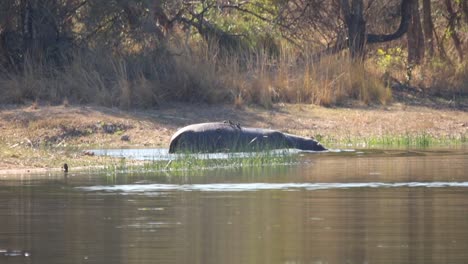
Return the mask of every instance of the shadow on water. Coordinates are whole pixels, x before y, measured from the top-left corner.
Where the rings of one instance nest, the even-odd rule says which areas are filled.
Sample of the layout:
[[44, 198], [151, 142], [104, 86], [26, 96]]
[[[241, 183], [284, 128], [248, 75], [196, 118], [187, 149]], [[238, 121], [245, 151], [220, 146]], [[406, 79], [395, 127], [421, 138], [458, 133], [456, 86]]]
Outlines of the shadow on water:
[[[468, 257], [468, 176], [468, 148], [452, 149], [423, 149], [332, 151], [325, 153], [290, 153], [298, 156], [299, 162], [292, 164], [195, 170], [180, 174], [153, 171], [146, 173], [89, 174], [85, 172], [69, 172], [65, 178], [63, 174], [24, 177], [20, 180], [0, 179], [0, 263], [267, 263], [468, 263]], [[153, 160], [157, 157], [168, 157], [162, 149], [156, 156], [154, 150], [106, 150], [108, 155], [135, 155]]]

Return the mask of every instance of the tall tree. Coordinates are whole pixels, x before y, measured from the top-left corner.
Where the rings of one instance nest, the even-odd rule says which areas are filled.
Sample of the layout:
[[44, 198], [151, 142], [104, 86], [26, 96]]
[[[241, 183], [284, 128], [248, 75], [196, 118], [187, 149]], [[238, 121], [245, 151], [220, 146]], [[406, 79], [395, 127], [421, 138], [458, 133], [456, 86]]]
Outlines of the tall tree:
[[[8, 13], [0, 14], [5, 16], [6, 20], [0, 19], [0, 52], [5, 61], [4, 66], [16, 66], [21, 63], [27, 57], [36, 59], [45, 57], [46, 56], [50, 58], [56, 57], [56, 52], [59, 48], [64, 40], [64, 36], [61, 31], [61, 23], [63, 22], [58, 16], [61, 10], [61, 7], [58, 1], [26, 0], [19, 1], [9, 0], [4, 0], [0, 5], [2, 9], [6, 8]], [[45, 51], [49, 54], [44, 55]]]
[[432, 19], [431, 0], [423, 0], [423, 25], [425, 42], [429, 57], [433, 57], [434, 53], [433, 32], [434, 28]]
[[411, 6], [415, 0], [401, 0], [400, 9], [400, 15], [401, 17], [399, 26], [397, 30], [390, 34], [374, 34], [366, 32], [366, 21], [363, 12], [363, 0], [351, 0], [351, 4], [348, 0], [340, 0], [340, 4], [347, 30], [347, 43], [338, 43], [333, 47], [335, 51], [348, 46], [352, 59], [358, 57], [362, 59], [364, 56], [365, 47], [366, 43], [375, 43], [392, 41], [401, 37], [407, 32], [411, 17]]
[[459, 17], [457, 13], [453, 8], [452, 5], [451, 0], [445, 0], [445, 3], [448, 14], [448, 28], [447, 32], [451, 37], [459, 58], [459, 61], [462, 62], [464, 58], [462, 47], [462, 43], [458, 35], [456, 27], [458, 18]]
[[343, 15], [348, 31], [348, 45], [350, 52], [351, 58], [354, 59], [358, 58], [361, 59], [363, 58], [365, 44], [366, 38], [366, 22], [363, 15], [363, 0], [352, 0], [351, 5], [349, 4], [348, 0], [340, 0]]
[[419, 5], [418, 0], [412, 0], [410, 5], [411, 13], [411, 18], [408, 30], [407, 38], [408, 46], [408, 63], [411, 65], [415, 64], [419, 64], [422, 62], [424, 55], [424, 40], [420, 18], [419, 11]]

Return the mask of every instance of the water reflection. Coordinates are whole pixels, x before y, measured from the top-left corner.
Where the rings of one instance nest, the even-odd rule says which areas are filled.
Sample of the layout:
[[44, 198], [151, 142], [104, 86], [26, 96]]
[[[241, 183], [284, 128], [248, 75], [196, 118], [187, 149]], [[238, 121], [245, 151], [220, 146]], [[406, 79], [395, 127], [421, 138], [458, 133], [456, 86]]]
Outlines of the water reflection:
[[[95, 150], [88, 150], [98, 156], [106, 156], [120, 158], [129, 158], [135, 160], [147, 160], [151, 161], [164, 160], [169, 160], [177, 158], [190, 156], [195, 157], [199, 159], [223, 159], [234, 158], [251, 157], [257, 154], [256, 153], [250, 152], [219, 153], [211, 153], [189, 154], [181, 153], [183, 154], [169, 154], [168, 149], [93, 149]], [[272, 155], [296, 154], [302, 152], [295, 149], [277, 149], [275, 150], [270, 150], [267, 154]], [[313, 151], [301, 151], [303, 152], [316, 153]], [[340, 150], [336, 150], [337, 152], [341, 152]]]
[[160, 174], [122, 175], [111, 176], [105, 175], [72, 174], [66, 179], [61, 175], [50, 175], [41, 179], [29, 178], [17, 182], [11, 179], [0, 181], [0, 250], [12, 252], [27, 252], [28, 256], [8, 256], [0, 254], [0, 263], [464, 263], [468, 262], [468, 201], [467, 182], [468, 152], [463, 151], [441, 153], [417, 151], [418, 155], [382, 151], [377, 153], [329, 153], [325, 155], [305, 154], [303, 158], [310, 161], [297, 166], [284, 166], [201, 171], [183, 175]]

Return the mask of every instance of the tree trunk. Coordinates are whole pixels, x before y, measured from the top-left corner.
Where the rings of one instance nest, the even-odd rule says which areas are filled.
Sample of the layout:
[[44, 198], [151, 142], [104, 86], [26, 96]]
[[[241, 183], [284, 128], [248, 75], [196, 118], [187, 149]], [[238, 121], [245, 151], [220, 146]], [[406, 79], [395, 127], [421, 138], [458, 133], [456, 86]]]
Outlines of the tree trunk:
[[401, 18], [399, 28], [394, 32], [390, 34], [368, 34], [366, 31], [366, 22], [363, 15], [363, 0], [352, 0], [351, 7], [348, 1], [350, 0], [338, 0], [340, 5], [346, 28], [348, 29], [346, 41], [337, 41], [336, 44], [324, 50], [313, 55], [312, 57], [314, 61], [320, 60], [321, 57], [325, 55], [334, 54], [346, 48], [350, 48], [350, 55], [354, 60], [358, 59], [363, 60], [365, 53], [365, 46], [369, 43], [377, 43], [386, 42], [398, 39], [407, 33], [411, 18], [411, 11], [410, 7], [413, 0], [401, 0], [401, 4], [400, 8], [401, 12]]
[[448, 33], [451, 37], [458, 54], [460, 63], [461, 61], [462, 63], [464, 58], [463, 51], [461, 45], [461, 41], [456, 31], [457, 14], [453, 9], [451, 2], [451, 0], [445, 0], [445, 2], [448, 14]]
[[366, 23], [363, 16], [363, 0], [352, 0], [351, 8], [347, 0], [341, 0], [341, 4], [342, 10], [345, 20], [346, 25], [348, 29], [348, 46], [352, 60], [362, 61], [364, 58], [364, 54], [366, 39]]
[[462, 0], [460, 4], [461, 4], [461, 9], [463, 10], [465, 23], [468, 23], [468, 1], [466, 0]]
[[433, 26], [431, 6], [431, 1], [429, 0], [423, 0], [423, 25], [425, 40], [425, 42], [427, 49], [429, 57], [432, 58], [434, 54], [433, 36], [433, 32], [434, 28]]
[[27, 0], [22, 0], [21, 3], [20, 13], [21, 15], [21, 25], [23, 41], [22, 45], [21, 50], [23, 54], [27, 51], [31, 50], [34, 43], [34, 38], [33, 15], [33, 9], [31, 1]]
[[420, 20], [418, 0], [411, 0], [411, 21], [409, 25], [407, 37], [408, 49], [408, 63], [411, 65], [416, 65], [421, 63], [424, 57], [424, 39]]
[[361, 17], [353, 14], [351, 22], [348, 29], [349, 43], [350, 55], [353, 60], [358, 60], [362, 61], [364, 58], [365, 52], [366, 28], [365, 20]]

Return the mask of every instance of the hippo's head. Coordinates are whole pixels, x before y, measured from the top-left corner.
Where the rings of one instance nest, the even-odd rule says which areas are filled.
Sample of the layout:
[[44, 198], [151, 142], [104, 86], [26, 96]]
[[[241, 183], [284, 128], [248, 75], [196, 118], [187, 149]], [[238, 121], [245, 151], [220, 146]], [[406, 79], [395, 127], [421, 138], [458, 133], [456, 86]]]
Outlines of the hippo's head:
[[313, 139], [309, 138], [292, 135], [286, 135], [288, 136], [294, 148], [302, 150], [317, 151], [321, 151], [328, 150], [324, 147], [318, 142]]

